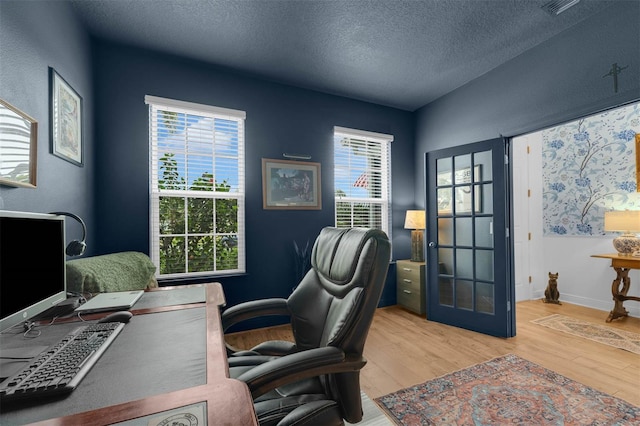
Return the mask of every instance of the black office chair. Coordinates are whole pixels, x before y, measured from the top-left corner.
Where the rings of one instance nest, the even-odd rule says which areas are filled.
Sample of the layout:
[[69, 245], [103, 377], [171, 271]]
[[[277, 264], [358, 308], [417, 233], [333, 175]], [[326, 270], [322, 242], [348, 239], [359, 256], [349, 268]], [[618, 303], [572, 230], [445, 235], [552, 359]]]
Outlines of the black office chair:
[[362, 410], [359, 375], [366, 362], [363, 352], [366, 337], [385, 283], [390, 257], [390, 243], [385, 233], [379, 230], [358, 228], [343, 229], [328, 227], [323, 229], [314, 244], [311, 261], [312, 267], [288, 299], [269, 299], [247, 302], [229, 308], [221, 314], [224, 330], [241, 321], [263, 315], [290, 315], [294, 342], [275, 341], [265, 342], [245, 352], [228, 346], [230, 376], [246, 382], [251, 392], [260, 425], [343, 425], [345, 420], [354, 424], [362, 420]]

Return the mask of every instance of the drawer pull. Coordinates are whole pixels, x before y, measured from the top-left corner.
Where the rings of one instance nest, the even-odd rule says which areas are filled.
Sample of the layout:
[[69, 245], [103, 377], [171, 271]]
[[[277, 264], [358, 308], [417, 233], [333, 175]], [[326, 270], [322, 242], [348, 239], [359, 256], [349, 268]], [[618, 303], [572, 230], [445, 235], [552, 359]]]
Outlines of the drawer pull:
[[412, 292], [409, 290], [405, 290], [407, 289], [403, 290], [403, 292], [407, 294], [411, 294]]
[[411, 283], [413, 281], [409, 279], [403, 279], [403, 282], [407, 283]]
[[409, 272], [413, 271], [411, 270], [413, 269], [409, 268], [404, 267], [403, 270]]

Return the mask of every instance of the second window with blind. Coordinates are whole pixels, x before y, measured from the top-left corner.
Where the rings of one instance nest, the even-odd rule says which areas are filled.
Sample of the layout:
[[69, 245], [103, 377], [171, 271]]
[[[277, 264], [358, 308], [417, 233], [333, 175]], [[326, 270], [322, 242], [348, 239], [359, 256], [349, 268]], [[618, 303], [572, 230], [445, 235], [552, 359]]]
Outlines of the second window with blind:
[[335, 126], [334, 131], [334, 176], [335, 198], [335, 223], [337, 227], [364, 227], [382, 229], [391, 239], [391, 160], [391, 143], [393, 139], [392, 135], [383, 134]]

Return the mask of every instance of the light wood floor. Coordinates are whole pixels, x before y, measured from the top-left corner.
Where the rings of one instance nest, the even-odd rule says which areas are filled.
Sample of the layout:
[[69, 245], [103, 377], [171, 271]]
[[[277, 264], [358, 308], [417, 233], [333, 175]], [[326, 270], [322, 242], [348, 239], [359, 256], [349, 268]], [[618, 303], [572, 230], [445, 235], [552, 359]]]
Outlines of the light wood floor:
[[[433, 378], [510, 353], [514, 354], [596, 389], [614, 395], [640, 407], [640, 355], [534, 324], [529, 321], [556, 313], [591, 322], [640, 333], [640, 318], [627, 317], [605, 324], [607, 312], [565, 303], [558, 305], [545, 304], [540, 300], [518, 302], [516, 310], [517, 336], [509, 339], [497, 338], [429, 321], [397, 306], [381, 308], [377, 310], [366, 342], [364, 354], [368, 361], [361, 374], [361, 388], [372, 399]], [[244, 348], [248, 348], [265, 339], [292, 340], [287, 326], [279, 326], [231, 334], [227, 336], [228, 343]]]

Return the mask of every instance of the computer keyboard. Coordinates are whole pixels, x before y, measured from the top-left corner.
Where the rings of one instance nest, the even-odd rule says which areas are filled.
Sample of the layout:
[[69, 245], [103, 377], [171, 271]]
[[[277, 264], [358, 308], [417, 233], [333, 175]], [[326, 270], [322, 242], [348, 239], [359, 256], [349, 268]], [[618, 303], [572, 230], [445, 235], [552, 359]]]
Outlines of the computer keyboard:
[[0, 402], [6, 402], [26, 398], [33, 399], [72, 392], [124, 327], [124, 323], [114, 322], [110, 322], [79, 326], [58, 342], [32, 360], [29, 364], [17, 373], [0, 384]]

